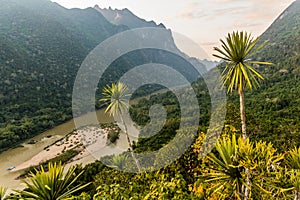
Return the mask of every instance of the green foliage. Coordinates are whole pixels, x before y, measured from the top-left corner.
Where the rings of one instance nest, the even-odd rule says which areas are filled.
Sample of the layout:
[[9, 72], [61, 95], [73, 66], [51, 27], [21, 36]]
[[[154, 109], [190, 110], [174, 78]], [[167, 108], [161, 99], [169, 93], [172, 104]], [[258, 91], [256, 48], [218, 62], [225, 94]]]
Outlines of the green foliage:
[[[110, 168], [104, 165], [99, 161], [88, 165], [84, 167], [79, 166], [74, 170], [74, 174], [81, 174], [72, 185], [77, 186], [91, 182], [93, 183], [83, 189], [84, 193], [74, 192], [72, 199], [140, 199], [204, 199], [208, 200], [227, 199], [241, 199], [245, 187], [249, 187], [250, 194], [249, 199], [257, 200], [262, 199], [293, 199], [299, 188], [299, 170], [291, 168], [298, 165], [286, 163], [297, 163], [299, 159], [299, 153], [298, 149], [294, 149], [285, 154], [281, 154], [274, 148], [272, 144], [261, 141], [257, 141], [251, 142], [248, 138], [245, 142], [242, 138], [236, 138], [235, 134], [236, 130], [229, 126], [226, 131], [219, 140], [214, 151], [204, 158], [200, 158], [199, 154], [205, 134], [200, 132], [194, 142], [182, 156], [173, 163], [155, 172], [133, 174], [124, 172], [118, 169]], [[119, 156], [115, 156], [116, 166], [125, 158], [122, 154]], [[246, 184], [247, 177], [249, 177], [250, 185]], [[246, 175], [246, 169], [250, 170]]]
[[289, 151], [286, 157], [286, 162], [287, 164], [290, 168], [291, 170], [286, 174], [289, 174], [290, 180], [289, 178], [289, 182], [293, 187], [295, 197], [296, 195], [299, 199], [300, 197], [300, 146], [298, 149], [296, 148]]
[[226, 62], [226, 66], [222, 74], [222, 80], [224, 85], [228, 86], [228, 91], [232, 92], [233, 90], [237, 90], [243, 92], [245, 87], [247, 87], [251, 90], [257, 86], [259, 79], [263, 80], [262, 75], [257, 72], [251, 65], [258, 64], [270, 65], [270, 63], [266, 62], [253, 61], [252, 58], [255, 53], [263, 48], [264, 44], [256, 48], [257, 43], [259, 38], [253, 39], [251, 35], [246, 32], [234, 32], [226, 37], [226, 42], [220, 40], [222, 44], [222, 49], [216, 47], [213, 49], [221, 54], [221, 56], [213, 54], [214, 56], [220, 58]]
[[110, 168], [106, 168], [106, 170], [99, 172], [95, 178], [95, 182], [94, 183], [97, 187], [97, 192], [95, 195], [96, 199], [106, 198], [109, 199], [141, 199], [149, 189], [149, 182], [153, 176], [152, 177], [152, 173], [146, 174], [134, 174], [126, 173], [122, 171], [118, 171]]
[[132, 157], [135, 163], [138, 170], [138, 171], [142, 170], [138, 160], [135, 156], [132, 146], [131, 140], [127, 129], [127, 125], [124, 119], [124, 115], [126, 111], [129, 106], [127, 101], [126, 100], [129, 94], [128, 95], [128, 90], [127, 86], [120, 82], [117, 83], [112, 83], [112, 85], [111, 86], [107, 85], [107, 86], [103, 88], [103, 93], [102, 91], [103, 97], [99, 101], [104, 102], [105, 106], [107, 103], [107, 107], [105, 111], [107, 114], [107, 112], [111, 115], [115, 117], [119, 117], [123, 126], [124, 126], [124, 130], [128, 144], [131, 154]]
[[108, 140], [108, 142], [113, 143], [114, 143], [119, 139], [120, 131], [121, 130], [117, 125], [112, 123], [107, 123], [109, 124], [103, 124], [102, 123], [101, 128], [105, 128], [108, 132], [107, 138]]
[[112, 83], [112, 86], [108, 85], [103, 88], [103, 93], [102, 91], [103, 97], [99, 100], [102, 102], [104, 102], [105, 106], [107, 103], [107, 107], [105, 111], [106, 112], [107, 112], [112, 116], [117, 116], [122, 115], [122, 112], [124, 112], [128, 106], [126, 103], [126, 98], [130, 95], [127, 93], [128, 89], [125, 85], [120, 82], [117, 83]]
[[35, 135], [60, 124], [72, 118], [71, 102], [73, 85], [78, 68], [89, 51], [106, 38], [118, 32], [121, 28], [111, 24], [102, 16], [96, 11], [92, 9], [80, 10], [69, 10], [59, 6], [47, 0], [30, 0], [22, 1], [12, 0], [10, 1], [4, 0], [0, 9], [0, 20], [1, 24], [0, 37], [0, 41], [1, 51], [0, 55], [1, 77], [0, 85], [1, 89], [0, 96], [0, 151], [10, 147]]
[[256, 70], [253, 67], [253, 65], [271, 65], [271, 63], [257, 61], [253, 61], [253, 55], [264, 47], [264, 43], [258, 47], [256, 47], [259, 39], [253, 39], [251, 35], [246, 32], [234, 32], [230, 35], [229, 32], [225, 42], [221, 39], [222, 49], [215, 47], [214, 50], [220, 53], [221, 55], [212, 54], [216, 57], [221, 59], [226, 62], [226, 66], [222, 72], [222, 76], [221, 78], [224, 86], [227, 86], [228, 93], [234, 91], [238, 91], [240, 98], [240, 103], [241, 123], [243, 138], [245, 139], [247, 138], [246, 127], [245, 104], [244, 97], [244, 92], [245, 88], [253, 89], [251, 88], [256, 88], [259, 84], [258, 80], [264, 80], [263, 76]]
[[92, 198], [89, 194], [82, 192], [84, 193], [82, 193], [78, 196], [73, 196], [70, 198], [67, 199], [74, 200], [92, 200]]
[[126, 161], [128, 160], [128, 156], [125, 154], [120, 154], [118, 155], [114, 155], [112, 158], [111, 162], [109, 166], [110, 167], [120, 170], [124, 170], [125, 169]]
[[[175, 95], [170, 91], [164, 93], [156, 94], [151, 95], [148, 99], [144, 98], [140, 100], [138, 104], [134, 104], [130, 109], [130, 113], [132, 118], [134, 122], [143, 127], [147, 125], [147, 128], [143, 128], [139, 134], [145, 138], [139, 138], [138, 142], [134, 146], [135, 152], [139, 152], [156, 151], [160, 149], [171, 140], [172, 140], [177, 133], [176, 131], [178, 130], [181, 122], [188, 122], [190, 119], [182, 119], [181, 116], [180, 106], [178, 101]], [[209, 109], [211, 105], [208, 90], [202, 78], [201, 81], [196, 82], [192, 85], [194, 89], [197, 93], [196, 94], [199, 99], [199, 105], [200, 113], [199, 124], [204, 131], [208, 125], [209, 119]], [[165, 123], [159, 122], [151, 122], [151, 125], [149, 125], [150, 120], [149, 113], [150, 107], [157, 104], [161, 104], [164, 108], [167, 114], [167, 118]], [[194, 114], [195, 110], [192, 106], [185, 111], [191, 116], [191, 119]], [[153, 133], [152, 129], [156, 130], [158, 126], [163, 128], [156, 133]], [[189, 127], [188, 123], [186, 123], [185, 128]], [[182, 96], [183, 99], [189, 97]]]
[[[96, 193], [95, 198], [102, 199], [100, 198], [111, 199], [152, 199], [159, 198], [163, 199], [168, 197], [186, 199], [190, 199], [194, 196], [192, 192], [187, 189], [189, 189], [188, 184], [193, 183], [195, 179], [195, 175], [199, 173], [201, 161], [198, 159], [198, 153], [201, 147], [201, 142], [204, 135], [201, 133], [194, 143], [193, 147], [190, 147], [184, 155], [179, 158], [176, 162], [156, 172], [132, 174], [106, 167], [98, 161], [83, 168], [84, 172], [78, 181], [80, 182], [93, 181], [93, 188], [89, 187], [87, 191], [93, 196]], [[167, 192], [167, 195], [164, 192], [156, 193], [160, 191], [160, 187], [164, 187], [163, 191]], [[94, 188], [98, 188], [97, 192], [93, 192]], [[97, 174], [96, 176], [90, 174]], [[177, 184], [179, 183], [186, 183], [184, 184]]]
[[[162, 170], [155, 173], [143, 174], [129, 175], [129, 176], [120, 172], [119, 173], [121, 176], [112, 183], [108, 184], [109, 183], [102, 184], [97, 188], [97, 192], [94, 197], [94, 199], [146, 199], [190, 199], [189, 197], [191, 194], [187, 191], [188, 189], [185, 180], [182, 175], [178, 174], [173, 175], [169, 174], [162, 173]], [[132, 177], [129, 179], [127, 178]]]
[[[94, 194], [96, 191], [97, 186], [98, 188], [98, 184], [96, 184], [96, 182], [98, 179], [97, 174], [103, 171], [109, 171], [110, 169], [99, 161], [96, 161], [93, 163], [88, 164], [83, 167], [80, 165], [78, 165], [75, 169], [74, 173], [77, 174], [82, 173], [82, 175], [75, 181], [74, 185], [83, 185], [87, 183], [94, 183], [89, 185], [85, 188], [85, 191], [89, 194]], [[79, 195], [81, 194], [77, 192], [75, 194]]]
[[210, 184], [212, 184], [209, 189], [219, 194], [223, 199], [230, 197], [237, 199], [239, 199], [242, 192], [242, 186], [245, 185], [243, 180], [241, 168], [239, 165], [237, 158], [237, 150], [238, 150], [237, 146], [236, 137], [233, 135], [231, 139], [226, 138], [224, 137], [221, 141], [217, 143], [216, 148], [218, 154], [211, 153], [207, 158], [208, 171], [203, 173], [200, 180]]
[[[278, 197], [282, 194], [282, 189], [276, 185], [276, 180], [283, 169], [279, 164], [283, 161], [284, 155], [276, 152], [276, 150], [270, 143], [262, 142], [250, 142], [248, 138], [245, 142], [242, 138], [236, 139], [235, 134], [229, 137], [226, 135], [216, 144], [216, 153], [212, 153], [205, 159], [206, 167], [200, 177], [199, 182], [205, 183], [208, 194], [217, 193], [220, 199], [225, 199], [232, 197], [235, 199], [243, 199], [244, 190], [247, 187], [250, 193], [248, 197], [254, 199]], [[249, 180], [250, 184], [248, 184], [246, 180]]]
[[[70, 189], [64, 191], [63, 187], [55, 188], [46, 177], [51, 173], [41, 169], [26, 182], [27, 189], [17, 194], [15, 199], [21, 199], [21, 196], [45, 199], [49, 199], [46, 195], [56, 191], [63, 193], [74, 199], [135, 199], [241, 199], [246, 186], [250, 192], [249, 199], [295, 199], [300, 192], [299, 165], [300, 156], [299, 141], [300, 126], [299, 99], [300, 75], [299, 42], [300, 2], [296, 1], [261, 37], [261, 43], [269, 40], [265, 47], [254, 55], [255, 60], [270, 60], [276, 65], [268, 67], [253, 67], [267, 79], [256, 92], [245, 90], [248, 125], [248, 129], [251, 140], [242, 140], [234, 135], [239, 132], [240, 122], [236, 95], [229, 95], [228, 113], [223, 137], [219, 141], [216, 147], [206, 159], [198, 158], [204, 134], [202, 132], [194, 143], [178, 160], [158, 171], [145, 174], [131, 174], [106, 167], [98, 161], [84, 167], [80, 166], [63, 176], [59, 169], [60, 178], [56, 182], [66, 181]], [[0, 95], [1, 110], [0, 117], [0, 148], [22, 140], [64, 121], [70, 117], [70, 93], [76, 70], [88, 49], [97, 43], [91, 41], [101, 40], [105, 37], [96, 38], [98, 29], [88, 29], [91, 24], [101, 22], [95, 13], [85, 10], [91, 15], [84, 15], [79, 11], [72, 11], [73, 20], [60, 24], [62, 16], [52, 14], [57, 12], [53, 7], [53, 12], [46, 14], [43, 4], [39, 10], [46, 15], [35, 14], [31, 16], [22, 14], [22, 8], [0, 12], [0, 20], [10, 13], [15, 14], [19, 24], [25, 20], [25, 24], [12, 28], [8, 23], [3, 26], [10, 32], [0, 35], [1, 45], [7, 50], [0, 56], [1, 73], [4, 77], [0, 86], [4, 89]], [[180, 120], [180, 110], [177, 100], [171, 92], [153, 95], [149, 99], [143, 99], [130, 110], [133, 119], [140, 125], [147, 125], [150, 119], [147, 113], [152, 105], [162, 102], [167, 112], [167, 120], [162, 131], [156, 135], [146, 139], [140, 139], [134, 146], [136, 152], [159, 150], [175, 136]], [[192, 85], [198, 98], [201, 112], [199, 129], [204, 132], [209, 121], [210, 107], [210, 98], [204, 81], [200, 79]], [[28, 37], [28, 44], [20, 33], [26, 33], [33, 29], [41, 41]], [[122, 58], [114, 62], [115, 67], [123, 67], [124, 71], [130, 68]], [[140, 55], [136, 53], [126, 61], [138, 64], [145, 60], [135, 59]], [[99, 31], [107, 36], [116, 32], [117, 27], [110, 26], [109, 32]], [[121, 167], [125, 157], [116, 157], [115, 166]], [[73, 51], [61, 52], [62, 46], [69, 46]], [[89, 182], [94, 182], [83, 189], [84, 193], [79, 193], [79, 189]], [[152, 52], [153, 61], [157, 61], [157, 54]], [[114, 81], [107, 78], [102, 84]], [[59, 58], [48, 62], [48, 58]], [[115, 73], [112, 77], [117, 77], [121, 74]], [[88, 34], [82, 30], [91, 30]], [[55, 34], [64, 33], [63, 37]], [[73, 47], [70, 41], [76, 42]], [[289, 149], [295, 145], [296, 149]], [[79, 46], [85, 48], [75, 49]], [[192, 109], [189, 114], [193, 116]], [[89, 25], [83, 22], [89, 21]], [[66, 177], [72, 177], [67, 181]]]
[[[0, 151], [11, 147], [46, 130], [72, 119], [72, 91], [77, 72], [81, 64], [90, 51], [107, 38], [129, 28], [123, 25], [117, 26], [110, 23], [97, 11], [93, 8], [81, 9], [66, 9], [48, 0], [28, 0], [24, 1], [14, 0], [3, 0], [0, 10], [0, 21], [1, 25], [0, 36], [0, 66], [1, 72], [0, 89]], [[161, 50], [151, 49], [133, 51], [120, 57], [112, 63], [103, 75], [97, 88], [102, 88], [107, 84], [115, 82], [126, 72], [136, 66], [151, 62], [164, 64], [173, 67], [190, 80], [195, 80], [198, 75], [192, 65], [179, 56]], [[148, 85], [137, 90], [134, 95], [135, 97], [148, 94], [163, 88], [157, 85]], [[101, 92], [97, 91], [95, 100], [97, 109], [101, 107], [97, 100], [101, 97]], [[174, 43], [170, 34], [167, 44], [173, 47]], [[84, 114], [75, 112], [79, 115]]]
[[0, 187], [0, 200], [5, 200], [6, 198], [5, 199], [7, 188]]
[[[262, 140], [273, 143], [276, 148], [283, 152], [292, 146], [300, 146], [299, 135], [300, 131], [299, 122], [300, 116], [299, 109], [300, 97], [299, 85], [300, 87], [299, 77], [300, 61], [299, 57], [300, 47], [299, 39], [300, 35], [300, 25], [299, 21], [300, 17], [300, 2], [295, 0], [292, 5], [285, 10], [260, 38], [261, 43], [268, 41], [263, 49], [252, 58], [258, 60], [266, 60], [275, 64], [267, 67], [258, 67], [257, 69], [265, 78], [265, 82], [254, 92], [246, 91], [245, 96], [246, 100], [245, 105], [248, 110], [246, 113], [249, 124], [248, 131], [252, 138], [258, 140]], [[249, 117], [250, 113], [252, 116], [251, 123]], [[230, 97], [231, 102], [234, 97]]]
[[17, 191], [21, 198], [29, 199], [31, 198], [35, 199], [48, 200], [56, 200], [65, 199], [75, 192], [80, 190], [90, 184], [80, 185], [72, 185], [80, 176], [83, 172], [79, 173], [78, 175], [74, 175], [75, 167], [69, 168], [65, 174], [64, 171], [64, 167], [60, 164], [55, 164], [49, 163], [47, 173], [42, 166], [41, 170], [37, 170], [36, 173], [31, 173], [31, 177], [28, 178], [28, 180], [22, 180], [25, 184], [27, 188], [22, 191]]
[[298, 149], [296, 148], [289, 150], [286, 156], [286, 164], [292, 169], [300, 170], [300, 146]]
[[20, 176], [21, 177], [25, 177], [29, 174], [31, 173], [35, 173], [37, 169], [39, 171], [43, 170], [48, 171], [49, 162], [50, 163], [60, 163], [65, 164], [71, 159], [76, 156], [79, 152], [78, 150], [70, 149], [60, 155], [53, 158], [44, 162], [37, 166], [32, 166], [25, 170]]
[[107, 138], [110, 142], [111, 143], [115, 143], [119, 138], [119, 132], [117, 132], [111, 131], [113, 132], [109, 132]]
[[94, 195], [94, 199], [97, 200], [105, 199], [112, 200], [122, 200], [133, 199], [137, 199], [135, 200], [141, 199], [139, 193], [132, 191], [133, 187], [130, 187], [130, 189], [123, 187], [119, 184], [113, 184], [109, 185], [100, 186], [96, 189], [98, 190], [97, 194]]
[[187, 184], [183, 177], [180, 175], [176, 175], [172, 178], [168, 178], [168, 175], [164, 175], [157, 174], [158, 180], [153, 180], [150, 187], [150, 192], [143, 198], [146, 199], [157, 199], [161, 200], [168, 199], [191, 199], [189, 198], [190, 194], [187, 190]]

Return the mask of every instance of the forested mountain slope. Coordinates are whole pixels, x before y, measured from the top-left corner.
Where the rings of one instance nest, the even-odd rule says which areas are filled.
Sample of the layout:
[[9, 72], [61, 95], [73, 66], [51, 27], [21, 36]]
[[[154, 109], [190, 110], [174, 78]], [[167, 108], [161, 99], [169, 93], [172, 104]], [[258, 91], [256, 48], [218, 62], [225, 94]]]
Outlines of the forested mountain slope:
[[[246, 92], [246, 105], [248, 125], [251, 137], [260, 138], [274, 143], [283, 149], [287, 146], [296, 144], [300, 145], [299, 135], [300, 137], [300, 79], [300, 1], [297, 0], [283, 12], [265, 32], [261, 37], [261, 42], [267, 41], [266, 46], [255, 56], [259, 59], [272, 62], [274, 66], [261, 66], [259, 69], [265, 77], [265, 80], [259, 89], [252, 92]], [[238, 110], [238, 105], [234, 111], [230, 111], [229, 118], [233, 118], [233, 113]], [[238, 115], [236, 115], [236, 121], [238, 121]], [[238, 98], [233, 97], [237, 102]], [[240, 127], [237, 122], [236, 127]]]
[[[129, 26], [111, 24], [101, 13], [93, 8], [81, 9], [67, 9], [48, 0], [0, 0], [1, 4], [0, 11], [0, 72], [1, 76], [0, 83], [0, 150], [8, 147], [65, 121], [72, 118], [71, 106], [73, 85], [78, 70], [82, 62], [91, 50], [107, 38], [125, 30], [129, 30]], [[113, 62], [109, 71], [99, 83], [99, 87], [119, 79], [125, 72], [135, 66], [147, 63], [159, 63], [174, 67], [190, 81], [195, 80], [200, 74], [181, 58], [162, 51], [147, 49], [128, 53], [128, 55], [122, 56]], [[164, 39], [163, 43], [177, 50], [170, 31], [169, 37]], [[148, 88], [142, 88], [135, 95], [143, 95]], [[152, 87], [152, 90], [156, 90], [160, 87]], [[97, 91], [98, 98], [101, 91]]]
[[[255, 55], [255, 59], [272, 62], [275, 65], [263, 66], [255, 66], [262, 73], [265, 78], [260, 87], [252, 91], [246, 91], [245, 96], [246, 110], [247, 130], [251, 139], [272, 142], [279, 150], [284, 151], [287, 147], [300, 145], [299, 135], [300, 137], [300, 45], [300, 1], [298, 0], [285, 10], [271, 26], [261, 36], [260, 43], [266, 42], [265, 47]], [[209, 120], [209, 106], [210, 98], [205, 86], [203, 79], [200, 79], [193, 84], [198, 97], [199, 104], [202, 111], [200, 118], [200, 125], [205, 125]], [[240, 132], [241, 125], [240, 121], [239, 98], [237, 93], [232, 94], [228, 94], [226, 125], [230, 125]], [[134, 107], [133, 114], [144, 110], [143, 115], [140, 114], [138, 118], [134, 118], [139, 125], [148, 122], [147, 113], [150, 106], [156, 103], [154, 99], [164, 99], [172, 102], [177, 102], [169, 99], [171, 94], [167, 93], [152, 97], [149, 101], [144, 101]], [[144, 149], [151, 148], [157, 145], [157, 138], [154, 137], [149, 139], [140, 139], [138, 146]], [[172, 110], [172, 116], [179, 116], [179, 108], [175, 103], [170, 105], [167, 109]], [[176, 134], [174, 129], [170, 135]], [[220, 65], [220, 70], [222, 70], [223, 65]]]
[[109, 23], [100, 13], [91, 8], [83, 10], [76, 9], [68, 10], [56, 4], [46, 0], [28, 0], [24, 1], [12, 0], [1, 0], [0, 15], [0, 72], [1, 76], [0, 85], [0, 149], [6, 147], [15, 142], [26, 138], [35, 133], [42, 131], [71, 118], [71, 99], [72, 85], [78, 69], [83, 59], [92, 48], [109, 36], [124, 30], [124, 27], [120, 27]]

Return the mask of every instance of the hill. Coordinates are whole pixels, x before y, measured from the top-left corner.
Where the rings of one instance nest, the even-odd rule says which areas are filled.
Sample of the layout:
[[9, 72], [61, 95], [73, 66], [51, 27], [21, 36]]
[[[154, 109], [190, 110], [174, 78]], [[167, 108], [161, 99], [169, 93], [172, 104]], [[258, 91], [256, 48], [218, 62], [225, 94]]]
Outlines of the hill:
[[265, 77], [265, 81], [259, 89], [253, 92], [246, 93], [246, 106], [250, 120], [248, 123], [251, 128], [251, 133], [257, 139], [261, 138], [268, 141], [272, 141], [282, 149], [291, 145], [300, 145], [300, 114], [299, 110], [300, 96], [300, 12], [300, 1], [297, 0], [288, 7], [261, 36], [261, 42], [267, 42], [265, 47], [255, 56], [259, 59], [273, 62], [275, 66], [268, 66], [260, 67], [259, 69]]
[[[118, 25], [110, 23], [101, 13], [93, 8], [81, 9], [67, 9], [48, 0], [0, 0], [1, 4], [0, 13], [0, 72], [1, 76], [0, 85], [0, 151], [61, 123], [72, 118], [72, 111], [71, 106], [73, 85], [78, 70], [82, 62], [91, 50], [104, 40], [118, 33], [131, 29], [126, 25], [122, 24]], [[147, 63], [159, 63], [171, 66], [182, 74], [191, 82], [199, 76], [195, 69], [183, 59], [162, 50], [146, 49], [132, 52], [119, 58], [112, 63], [109, 71], [99, 83], [99, 89], [106, 84], [117, 80], [127, 71], [135, 66]], [[162, 88], [157, 86], [151, 87], [146, 86], [136, 92], [134, 96], [140, 96], [146, 94], [146, 90], [151, 92]], [[168, 37], [159, 39], [171, 48], [178, 50], [170, 33]], [[189, 59], [183, 53], [177, 52], [183, 57]], [[97, 91], [97, 99], [102, 91]], [[135, 23], [140, 26], [138, 22], [133, 20], [131, 24]], [[125, 10], [128, 15], [132, 12]], [[200, 66], [205, 67], [199, 63]]]
[[[131, 159], [127, 153], [105, 157], [101, 160], [113, 158], [109, 168], [99, 161], [85, 166], [77, 166], [74, 174], [82, 174], [79, 178], [75, 178], [71, 188], [88, 183], [92, 183], [82, 190], [74, 193], [72, 199], [229, 199], [233, 198], [244, 199], [245, 188], [249, 188], [249, 199], [297, 199], [299, 195], [299, 162], [300, 148], [296, 149], [292, 145], [300, 145], [299, 136], [300, 119], [299, 108], [299, 90], [300, 82], [299, 75], [300, 59], [299, 55], [300, 15], [300, 1], [298, 0], [285, 11], [278, 18], [261, 37], [261, 42], [269, 42], [255, 57], [260, 60], [272, 61], [274, 66], [254, 66], [264, 74], [265, 79], [260, 88], [254, 91], [246, 91], [247, 125], [250, 141], [237, 138], [235, 133], [239, 133], [240, 122], [238, 97], [236, 93], [228, 96], [226, 125], [233, 125], [226, 127], [217, 147], [205, 158], [198, 157], [200, 152], [208, 125], [210, 110], [210, 97], [204, 81], [200, 78], [192, 84], [199, 100], [200, 110], [200, 126], [197, 126], [199, 135], [194, 142], [180, 158], [159, 170], [145, 173], [127, 173], [121, 170], [131, 169], [136, 167], [127, 163]], [[148, 99], [142, 99], [130, 109], [133, 119], [140, 125], [145, 125], [150, 121], [149, 110], [152, 105], [159, 104], [164, 105], [167, 115], [167, 119], [161, 132], [149, 138], [140, 138], [138, 142], [133, 144], [135, 153], [155, 151], [166, 145], [176, 134], [190, 134], [192, 130], [188, 122], [181, 131], [177, 132], [179, 124], [181, 120], [179, 103], [173, 93], [169, 91], [153, 95]], [[170, 148], [170, 152], [166, 151], [152, 160], [148, 157], [141, 162], [151, 162], [155, 165], [165, 160], [169, 160], [171, 155], [183, 141], [176, 141], [174, 149]], [[44, 184], [40, 184], [41, 190], [33, 190], [28, 187], [22, 195], [26, 196], [30, 191], [37, 195], [47, 193]], [[20, 49], [12, 48], [11, 52], [19, 55]], [[138, 63], [145, 60], [132, 58], [132, 62]], [[162, 61], [157, 57], [152, 57], [153, 61]], [[191, 117], [196, 110], [188, 110]], [[30, 179], [39, 182], [37, 176]], [[56, 180], [49, 186], [58, 184]], [[13, 199], [21, 199], [16, 194]], [[153, 51], [153, 56], [158, 54]], [[277, 148], [272, 147], [273, 143]], [[268, 143], [263, 141], [273, 141]]]
[[[260, 60], [271, 62], [275, 64], [271, 66], [255, 66], [261, 72], [265, 78], [265, 80], [258, 89], [251, 91], [246, 91], [245, 96], [246, 110], [247, 130], [250, 138], [258, 141], [261, 140], [271, 142], [281, 151], [285, 151], [288, 147], [300, 145], [300, 111], [299, 107], [300, 103], [300, 25], [300, 1], [298, 0], [285, 10], [260, 37], [260, 43], [266, 42], [266, 46], [259, 52], [254, 57]], [[167, 107], [174, 119], [180, 118], [178, 103], [171, 97], [169, 93], [156, 95], [152, 97], [147, 101], [144, 100], [134, 107], [137, 110], [132, 110], [132, 114], [141, 111], [145, 111], [138, 117], [134, 118], [138, 124], [143, 125], [149, 121], [147, 112], [151, 105], [156, 104], [157, 99], [164, 101], [174, 102]], [[207, 125], [209, 118], [209, 106], [210, 98], [203, 80], [201, 78], [193, 84], [198, 97], [201, 112], [200, 123], [203, 129]], [[241, 125], [240, 122], [239, 100], [238, 93], [228, 94], [226, 125], [232, 125], [239, 133]], [[172, 131], [168, 130], [167, 135], [162, 134], [152, 138], [140, 139], [137, 145], [138, 150], [155, 148], [159, 145], [157, 141], [161, 141], [164, 145], [167, 141], [156, 138], [162, 135], [166, 138], [176, 134], [176, 127], [173, 127]], [[218, 67], [222, 70], [222, 64]], [[166, 125], [164, 128], [169, 129]]]
[[24, 1], [12, 0], [1, 0], [0, 17], [0, 63], [1, 77], [0, 86], [1, 90], [0, 99], [0, 149], [7, 147], [16, 142], [22, 140], [65, 121], [71, 118], [71, 100], [72, 84], [76, 76], [77, 71], [82, 61], [91, 49], [100, 42], [109, 36], [124, 30], [124, 27], [120, 27], [109, 23], [100, 13], [91, 8], [83, 10], [75, 9], [68, 10], [55, 3], [45, 0], [28, 0]]

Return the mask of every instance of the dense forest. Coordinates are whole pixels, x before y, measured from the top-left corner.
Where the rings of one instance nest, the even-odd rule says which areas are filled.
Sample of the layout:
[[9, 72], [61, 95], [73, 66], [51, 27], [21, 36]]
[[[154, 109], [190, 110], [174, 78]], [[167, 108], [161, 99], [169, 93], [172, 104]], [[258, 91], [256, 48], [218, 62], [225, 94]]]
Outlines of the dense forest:
[[[1, 98], [0, 103], [1, 107], [0, 122], [0, 149], [9, 147], [17, 142], [25, 139], [61, 123], [71, 118], [71, 104], [72, 84], [76, 75], [77, 70], [88, 51], [99, 42], [110, 35], [119, 32], [121, 28], [113, 25], [108, 22], [97, 12], [92, 9], [82, 10], [67, 10], [57, 4], [51, 3], [47, 1], [33, 1], [2, 1], [0, 16], [1, 25], [0, 29], [1, 55], [0, 61], [1, 69]], [[87, 29], [86, 26], [101, 27], [97, 29]], [[81, 22], [87, 20], [89, 24]], [[51, 13], [57, 13], [55, 16]]]
[[[77, 72], [81, 64], [90, 51], [101, 42], [111, 36], [130, 29], [126, 24], [115, 25], [111, 23], [98, 11], [92, 8], [82, 9], [67, 9], [47, 0], [1, 0], [2, 5], [0, 9], [0, 68], [1, 78], [0, 85], [1, 89], [0, 98], [0, 151], [10, 147], [24, 140], [62, 123], [72, 118], [72, 91]], [[99, 88], [118, 79], [127, 71], [135, 66], [147, 63], [159, 63], [174, 67], [190, 81], [194, 81], [199, 75], [184, 59], [164, 51], [152, 49], [146, 49], [129, 53], [120, 57], [111, 64], [99, 83]], [[137, 97], [162, 88], [159, 86], [145, 87], [135, 92]], [[164, 44], [177, 50], [170, 32], [167, 38], [160, 38]], [[136, 26], [164, 27], [145, 22]], [[125, 23], [135, 22], [137, 17], [133, 15]], [[97, 92], [97, 99], [102, 93]], [[100, 107], [99, 103], [96, 103], [96, 108]], [[199, 66], [205, 67], [199, 62]], [[186, 58], [185, 54], [179, 52]]]
[[[267, 41], [265, 48], [257, 54], [256, 58], [272, 62], [274, 66], [263, 66], [258, 69], [264, 76], [265, 80], [259, 89], [245, 94], [248, 117], [252, 119], [248, 126], [252, 126], [251, 131], [252, 137], [266, 141], [272, 141], [276, 147], [280, 147], [284, 151], [286, 147], [295, 145], [300, 146], [299, 136], [300, 120], [299, 112], [300, 80], [299, 72], [300, 66], [300, 46], [299, 42], [300, 36], [300, 1], [295, 1], [291, 6], [284, 11], [261, 37], [261, 42]], [[236, 102], [234, 96], [228, 98], [232, 102]]]

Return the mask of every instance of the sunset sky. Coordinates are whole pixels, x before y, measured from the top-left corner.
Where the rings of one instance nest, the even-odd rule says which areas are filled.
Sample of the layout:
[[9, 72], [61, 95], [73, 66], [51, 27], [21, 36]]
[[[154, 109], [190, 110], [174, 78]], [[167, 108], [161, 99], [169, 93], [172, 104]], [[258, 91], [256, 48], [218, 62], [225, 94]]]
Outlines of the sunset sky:
[[126, 7], [138, 16], [147, 20], [153, 20], [158, 23], [162, 23], [173, 31], [180, 33], [188, 37], [198, 44], [210, 55], [213, 51], [213, 47], [219, 45], [219, 39], [225, 37], [227, 33], [236, 30], [243, 30], [251, 32], [254, 36], [258, 36], [263, 33], [285, 8], [289, 6], [294, 0], [52, 0], [67, 8], [81, 8], [92, 7], [97, 4], [102, 8], [107, 8], [109, 7], [121, 9]]

